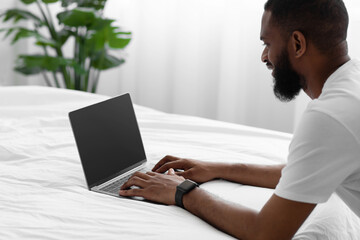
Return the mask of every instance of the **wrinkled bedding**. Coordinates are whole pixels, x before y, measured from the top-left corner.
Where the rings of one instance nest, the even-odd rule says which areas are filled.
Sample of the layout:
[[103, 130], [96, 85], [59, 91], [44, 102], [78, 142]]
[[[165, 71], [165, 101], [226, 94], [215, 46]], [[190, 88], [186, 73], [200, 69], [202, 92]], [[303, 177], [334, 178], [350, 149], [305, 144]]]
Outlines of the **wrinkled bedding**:
[[[31, 86], [0, 87], [0, 239], [184, 239], [233, 239], [232, 237], [218, 230], [195, 216], [176, 206], [167, 206], [145, 202], [113, 197], [88, 191], [75, 142], [68, 119], [68, 112], [110, 98], [105, 96], [69, 90]], [[135, 109], [148, 160], [154, 164], [166, 154], [209, 161], [240, 162], [275, 164], [285, 162], [291, 135], [273, 131], [189, 116], [170, 114], [135, 105]], [[293, 239], [360, 239], [360, 219], [335, 195], [326, 203], [318, 205], [310, 216], [299, 230]], [[201, 187], [229, 201], [260, 210], [272, 194], [274, 190], [248, 186], [219, 180], [215, 180], [201, 185]]]

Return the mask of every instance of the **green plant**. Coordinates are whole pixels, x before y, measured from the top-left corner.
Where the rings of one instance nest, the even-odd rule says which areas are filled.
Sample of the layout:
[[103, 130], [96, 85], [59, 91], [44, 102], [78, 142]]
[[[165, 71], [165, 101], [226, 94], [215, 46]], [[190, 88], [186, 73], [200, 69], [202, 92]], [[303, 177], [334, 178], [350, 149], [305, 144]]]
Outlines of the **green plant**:
[[[126, 47], [131, 39], [131, 32], [122, 31], [120, 27], [112, 26], [114, 20], [103, 17], [103, 12], [106, 0], [21, 0], [25, 5], [36, 4], [40, 15], [31, 12], [23, 9], [14, 8], [6, 11], [0, 15], [4, 23], [12, 19], [16, 26], [8, 28], [4, 28], [0, 30], [6, 32], [5, 38], [13, 34], [12, 44], [16, 43], [20, 39], [32, 37], [36, 40], [35, 44], [44, 50], [42, 54], [26, 55], [19, 55], [14, 70], [26, 75], [42, 74], [47, 85], [85, 91], [96, 92], [100, 74], [101, 71], [122, 65], [125, 60], [109, 54], [109, 49], [122, 49]], [[48, 5], [60, 1], [63, 11], [56, 15], [59, 24], [55, 26]], [[63, 45], [71, 38], [74, 40], [74, 46], [73, 57], [69, 58], [65, 57], [62, 50]], [[26, 27], [20, 26], [16, 23], [23, 20], [32, 22], [32, 27]]]

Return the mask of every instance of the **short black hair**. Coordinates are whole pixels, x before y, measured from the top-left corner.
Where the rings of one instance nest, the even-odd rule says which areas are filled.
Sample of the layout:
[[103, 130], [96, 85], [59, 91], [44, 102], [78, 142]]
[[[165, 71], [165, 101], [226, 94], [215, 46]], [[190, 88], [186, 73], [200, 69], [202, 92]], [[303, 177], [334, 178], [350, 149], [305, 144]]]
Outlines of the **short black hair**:
[[346, 40], [349, 17], [345, 6], [342, 0], [268, 0], [265, 4], [264, 9], [271, 12], [271, 21], [278, 26], [284, 31], [285, 36], [289, 37], [293, 31], [299, 31], [303, 33], [306, 38], [313, 42], [313, 43], [318, 49], [324, 53], [329, 52], [333, 47]]

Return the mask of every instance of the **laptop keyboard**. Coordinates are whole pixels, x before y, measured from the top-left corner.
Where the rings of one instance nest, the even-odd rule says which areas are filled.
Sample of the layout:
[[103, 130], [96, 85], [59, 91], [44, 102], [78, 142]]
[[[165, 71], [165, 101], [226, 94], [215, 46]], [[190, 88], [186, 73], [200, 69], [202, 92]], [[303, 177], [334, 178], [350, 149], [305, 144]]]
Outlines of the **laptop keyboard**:
[[[121, 178], [108, 185], [103, 187], [104, 188], [99, 189], [99, 190], [110, 193], [118, 195], [121, 187], [132, 175], [133, 174], [129, 174], [128, 176]], [[150, 165], [146, 167], [139, 170], [139, 172], [145, 173], [152, 170], [153, 165]]]
[[116, 181], [100, 189], [102, 191], [111, 193], [116, 194], [118, 194], [121, 187], [132, 175], [130, 173], [129, 175], [123, 178], [119, 179]]

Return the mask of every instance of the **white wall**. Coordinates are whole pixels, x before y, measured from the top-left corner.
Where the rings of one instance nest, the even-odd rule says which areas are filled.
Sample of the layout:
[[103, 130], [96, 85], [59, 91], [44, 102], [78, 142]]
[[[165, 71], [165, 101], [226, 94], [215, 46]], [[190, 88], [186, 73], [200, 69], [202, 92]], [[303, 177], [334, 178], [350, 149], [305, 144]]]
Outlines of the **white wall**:
[[[10, 41], [1, 41], [0, 44], [0, 51], [1, 55], [0, 60], [0, 68], [1, 72], [0, 77], [0, 85], [9, 85], [13, 83], [14, 75], [13, 71], [11, 70], [12, 68], [15, 57], [15, 50], [13, 47], [9, 47], [9, 45]], [[15, 1], [3, 1], [0, 8], [0, 13], [6, 9], [15, 7]], [[10, 25], [8, 24], [1, 23], [0, 28], [8, 27]], [[0, 39], [2, 39], [2, 35], [1, 37]]]
[[[169, 112], [193, 115], [287, 132], [292, 132], [309, 100], [305, 94], [301, 94], [296, 101], [289, 103], [281, 103], [274, 96], [272, 90], [272, 79], [269, 72], [260, 60], [263, 45], [259, 39], [260, 23], [264, 1], [225, 0], [108, 0], [105, 12], [106, 17], [117, 19], [117, 24], [133, 32], [133, 40], [124, 52], [113, 52], [118, 55], [126, 54], [126, 64], [116, 69], [105, 71], [101, 74], [99, 93], [112, 96], [127, 92], [131, 93], [135, 103]], [[0, 61], [2, 73], [0, 77], [0, 85], [43, 84], [41, 77], [33, 77], [30, 81], [12, 71], [15, 55], [20, 52], [37, 52], [30, 42], [17, 44], [16, 48], [11, 48], [8, 41], [0, 41], [0, 48], [2, 55]], [[360, 58], [360, 32], [360, 2], [356, 0], [345, 0], [350, 16], [350, 22], [348, 39], [351, 56]], [[1, 9], [14, 6], [16, 1], [3, 1]], [[51, 9], [56, 11], [55, 4]], [[67, 45], [70, 52], [72, 47]]]

